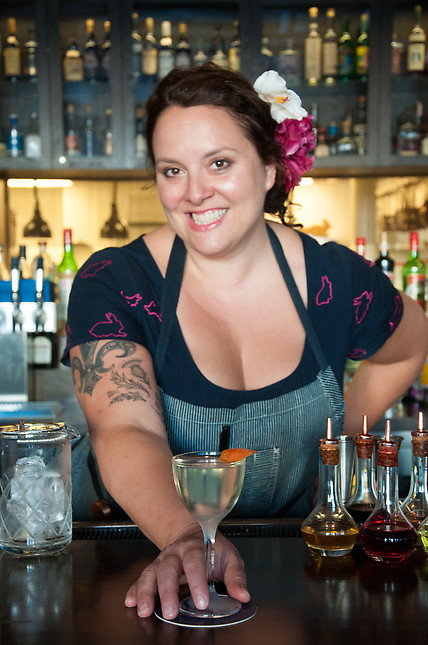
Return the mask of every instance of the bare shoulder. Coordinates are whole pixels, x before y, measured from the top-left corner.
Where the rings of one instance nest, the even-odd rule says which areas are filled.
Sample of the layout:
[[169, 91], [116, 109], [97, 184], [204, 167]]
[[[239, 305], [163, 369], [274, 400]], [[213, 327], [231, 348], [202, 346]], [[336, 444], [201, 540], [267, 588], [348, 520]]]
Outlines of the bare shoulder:
[[174, 232], [168, 224], [166, 224], [145, 235], [144, 240], [162, 275], [165, 275], [171, 250], [175, 235]]
[[305, 261], [304, 250], [302, 240], [297, 231], [291, 227], [282, 224], [269, 222], [269, 225], [276, 234], [282, 246], [285, 255], [296, 280], [296, 276], [302, 275], [306, 276]]

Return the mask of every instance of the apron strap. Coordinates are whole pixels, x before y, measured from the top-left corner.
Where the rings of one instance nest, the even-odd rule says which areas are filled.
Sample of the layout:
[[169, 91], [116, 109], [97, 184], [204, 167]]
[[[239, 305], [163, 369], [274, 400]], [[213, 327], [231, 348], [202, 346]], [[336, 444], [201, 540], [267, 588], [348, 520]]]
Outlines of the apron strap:
[[[172, 248], [165, 277], [161, 305], [162, 321], [158, 344], [156, 350], [154, 360], [155, 369], [157, 376], [161, 372], [171, 332], [176, 319], [176, 312], [184, 269], [186, 254], [186, 249], [181, 239], [176, 235]], [[321, 369], [327, 369], [328, 363], [304, 304], [278, 238], [270, 226], [266, 224], [270, 241], [277, 261], [298, 314], [306, 332], [308, 340]]]
[[155, 369], [157, 376], [161, 372], [172, 328], [176, 319], [175, 314], [177, 307], [183, 274], [186, 255], [186, 249], [181, 239], [176, 235], [172, 247], [165, 277], [161, 304], [162, 320], [159, 338], [155, 353], [154, 362]]
[[318, 337], [298, 289], [282, 247], [281, 243], [272, 228], [267, 224], [268, 233], [274, 253], [288, 289], [298, 314], [306, 332], [308, 340], [321, 369], [327, 369], [328, 363], [325, 354], [319, 342]]

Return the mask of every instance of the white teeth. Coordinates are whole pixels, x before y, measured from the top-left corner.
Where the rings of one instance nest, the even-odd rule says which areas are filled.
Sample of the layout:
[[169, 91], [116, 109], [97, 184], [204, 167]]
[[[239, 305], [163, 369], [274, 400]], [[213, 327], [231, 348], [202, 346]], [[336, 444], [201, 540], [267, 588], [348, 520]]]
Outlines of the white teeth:
[[216, 209], [214, 210], [209, 210], [205, 212], [200, 214], [192, 213], [191, 216], [194, 222], [199, 225], [207, 225], [212, 223], [220, 219], [225, 214], [227, 209]]

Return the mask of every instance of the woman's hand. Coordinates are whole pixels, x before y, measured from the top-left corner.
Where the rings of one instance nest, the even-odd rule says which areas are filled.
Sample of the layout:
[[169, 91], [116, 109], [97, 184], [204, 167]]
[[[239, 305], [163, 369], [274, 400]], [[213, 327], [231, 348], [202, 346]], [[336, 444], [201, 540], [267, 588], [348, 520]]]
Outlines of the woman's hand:
[[[177, 616], [179, 609], [179, 599], [178, 595], [179, 585], [187, 582], [195, 605], [201, 609], [205, 609], [209, 602], [209, 594], [206, 574], [205, 553], [204, 542], [199, 529], [181, 537], [161, 551], [155, 560], [148, 566], [144, 570], [138, 579], [127, 592], [124, 604], [128, 607], [137, 607], [137, 612], [140, 617], [148, 617], [153, 613], [155, 604], [156, 594], [159, 593], [163, 616], [167, 619], [172, 619]], [[243, 561], [235, 547], [218, 532], [216, 537], [215, 548], [215, 580], [223, 581], [229, 594], [243, 603], [249, 602], [250, 598], [247, 588]]]

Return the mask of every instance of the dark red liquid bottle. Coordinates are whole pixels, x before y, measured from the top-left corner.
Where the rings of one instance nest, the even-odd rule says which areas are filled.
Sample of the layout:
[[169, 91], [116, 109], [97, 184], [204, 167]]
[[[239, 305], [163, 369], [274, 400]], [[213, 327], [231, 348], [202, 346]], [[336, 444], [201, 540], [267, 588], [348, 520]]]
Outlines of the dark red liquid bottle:
[[359, 540], [366, 554], [375, 561], [390, 564], [404, 562], [410, 557], [416, 547], [418, 536], [417, 532], [401, 511], [398, 494], [398, 457], [399, 443], [391, 438], [390, 425], [389, 419], [386, 424], [385, 439], [379, 441], [378, 450], [378, 485], [376, 505], [372, 513], [359, 530]]

